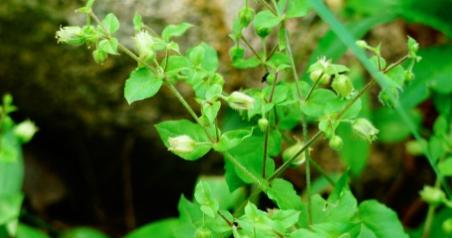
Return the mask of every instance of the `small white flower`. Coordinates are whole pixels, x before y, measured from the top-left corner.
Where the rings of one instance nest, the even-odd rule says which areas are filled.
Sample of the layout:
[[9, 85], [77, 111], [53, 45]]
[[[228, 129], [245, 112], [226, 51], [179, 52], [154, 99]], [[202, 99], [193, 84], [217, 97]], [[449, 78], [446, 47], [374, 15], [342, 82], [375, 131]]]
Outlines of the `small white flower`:
[[226, 100], [229, 104], [229, 106], [235, 109], [240, 110], [246, 110], [251, 109], [254, 105], [255, 101], [254, 98], [251, 97], [246, 94], [241, 92], [235, 91], [230, 96], [226, 98]]
[[59, 43], [65, 43], [71, 45], [78, 46], [76, 45], [81, 45], [85, 42], [83, 35], [82, 30], [80, 27], [76, 26], [66, 26], [66, 27], [59, 28], [61, 29], [56, 33], [56, 37]]
[[169, 146], [168, 150], [169, 150], [175, 153], [189, 153], [193, 151], [195, 149], [196, 143], [190, 136], [186, 135], [179, 135], [181, 136], [174, 137], [170, 137], [168, 140]]
[[31, 139], [38, 130], [38, 129], [36, 126], [33, 122], [29, 120], [25, 120], [19, 124], [14, 128], [14, 133], [21, 141], [26, 143], [27, 142], [31, 140]]
[[141, 57], [150, 58], [152, 58], [155, 54], [154, 49], [153, 51], [153, 46], [155, 42], [154, 38], [147, 32], [145, 31], [140, 31], [135, 35], [134, 39], [137, 51]]

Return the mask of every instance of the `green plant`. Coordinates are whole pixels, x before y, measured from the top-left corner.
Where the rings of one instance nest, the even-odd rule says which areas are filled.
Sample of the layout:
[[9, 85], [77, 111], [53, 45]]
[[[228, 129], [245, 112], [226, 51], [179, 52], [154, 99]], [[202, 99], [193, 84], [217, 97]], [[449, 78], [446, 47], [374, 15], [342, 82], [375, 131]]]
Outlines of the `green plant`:
[[[160, 122], [155, 127], [168, 150], [185, 160], [198, 160], [212, 150], [223, 155], [225, 162], [225, 183], [212, 178], [202, 178], [195, 187], [194, 202], [182, 196], [179, 203], [180, 217], [159, 222], [135, 231], [126, 237], [133, 238], [149, 236], [156, 237], [369, 237], [409, 237], [393, 211], [374, 199], [358, 203], [348, 187], [349, 171], [345, 171], [338, 179], [333, 178], [311, 159], [310, 148], [318, 141], [325, 137], [333, 149], [341, 151], [348, 141], [343, 139], [338, 128], [347, 125], [358, 135], [369, 142], [375, 140], [379, 131], [369, 120], [360, 116], [363, 95], [377, 83], [382, 87], [379, 96], [380, 102], [398, 112], [418, 141], [422, 140], [405, 109], [399, 102], [400, 92], [414, 79], [413, 67], [421, 59], [417, 54], [419, 46], [415, 40], [408, 38], [407, 54], [398, 61], [389, 64], [381, 55], [380, 46], [370, 46], [364, 41], [355, 42], [354, 38], [335, 18], [320, 0], [298, 1], [281, 0], [255, 1], [264, 9], [256, 11], [247, 0], [233, 23], [233, 29], [230, 35], [233, 45], [229, 52], [234, 66], [241, 69], [261, 68], [266, 71], [263, 83], [258, 87], [228, 93], [223, 91], [224, 79], [218, 72], [219, 63], [215, 49], [204, 42], [184, 51], [175, 40], [191, 28], [191, 24], [185, 23], [167, 26], [159, 35], [144, 24], [140, 16], [136, 15], [133, 20], [135, 29], [135, 50], [130, 50], [114, 36], [120, 27], [120, 22], [112, 12], [101, 19], [91, 10], [95, 0], [91, 0], [78, 11], [87, 16], [87, 25], [63, 27], [56, 35], [59, 42], [71, 45], [86, 45], [93, 50], [93, 58], [98, 63], [103, 63], [108, 57], [124, 53], [137, 62], [137, 66], [126, 81], [123, 94], [129, 104], [152, 97], [157, 94], [162, 86], [167, 87], [192, 117], [192, 121], [186, 119]], [[330, 26], [346, 47], [350, 48], [373, 78], [361, 88], [356, 87], [350, 77], [354, 72], [347, 67], [324, 57], [314, 60], [307, 71], [309, 76], [301, 80], [293, 54], [286, 22], [305, 16], [313, 9]], [[306, 168], [306, 195], [303, 201], [291, 183], [281, 177], [289, 167], [302, 165]], [[326, 199], [312, 191], [311, 168], [318, 170], [334, 188]], [[241, 124], [232, 128], [220, 128], [218, 114], [224, 104], [235, 110], [240, 117]], [[189, 85], [193, 90], [200, 114], [190, 105], [176, 87], [179, 82]], [[246, 29], [252, 29], [260, 40], [261, 47], [255, 49], [242, 32]], [[262, 192], [276, 205], [268, 210], [259, 209], [258, 202]], [[436, 206], [441, 202], [449, 203], [445, 194], [436, 191], [440, 198], [431, 206]], [[423, 150], [434, 168], [438, 167], [432, 157], [433, 151]], [[450, 170], [450, 160], [441, 161], [442, 173]], [[284, 159], [282, 165], [276, 166], [275, 160], [281, 154]], [[422, 193], [424, 198], [431, 202], [431, 190]], [[301, 139], [295, 141], [285, 135], [299, 134]], [[447, 187], [440, 173], [437, 189], [442, 182], [447, 193]], [[315, 125], [319, 130], [314, 133], [309, 133], [310, 125]], [[251, 191], [248, 195], [243, 187], [249, 187]], [[301, 131], [296, 129], [297, 124], [301, 126]]]

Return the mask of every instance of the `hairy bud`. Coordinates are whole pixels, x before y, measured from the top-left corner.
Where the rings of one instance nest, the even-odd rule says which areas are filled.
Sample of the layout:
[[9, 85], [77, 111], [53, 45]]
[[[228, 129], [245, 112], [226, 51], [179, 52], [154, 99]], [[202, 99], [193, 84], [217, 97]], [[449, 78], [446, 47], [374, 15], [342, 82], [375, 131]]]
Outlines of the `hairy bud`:
[[85, 40], [82, 33], [82, 28], [77, 26], [66, 26], [66, 27], [59, 28], [61, 29], [56, 33], [56, 38], [58, 41], [58, 43], [64, 43], [70, 45], [77, 46], [81, 45], [85, 43]]
[[226, 100], [229, 104], [230, 107], [239, 110], [246, 110], [251, 109], [254, 105], [255, 102], [254, 98], [251, 97], [246, 94], [241, 92], [236, 91], [226, 98]]
[[170, 137], [168, 140], [169, 146], [168, 150], [169, 150], [175, 153], [189, 153], [193, 151], [195, 149], [196, 143], [190, 136], [186, 135], [179, 135], [181, 136], [174, 137]]

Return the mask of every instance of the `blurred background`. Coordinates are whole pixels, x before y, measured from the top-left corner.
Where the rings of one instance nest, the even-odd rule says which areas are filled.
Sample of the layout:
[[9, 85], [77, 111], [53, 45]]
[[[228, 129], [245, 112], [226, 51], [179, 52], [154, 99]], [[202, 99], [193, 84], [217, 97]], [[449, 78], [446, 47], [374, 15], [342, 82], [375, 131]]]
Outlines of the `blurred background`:
[[[178, 159], [164, 148], [153, 125], [164, 119], [188, 117], [170, 93], [163, 90], [158, 97], [128, 106], [123, 97], [124, 81], [136, 64], [126, 57], [113, 57], [101, 66], [94, 63], [89, 50], [56, 44], [55, 33], [61, 26], [79, 24], [85, 20], [73, 11], [85, 3], [81, 0], [2, 0], [0, 4], [0, 95], [10, 92], [19, 110], [12, 115], [17, 122], [29, 118], [39, 127], [39, 131], [30, 143], [24, 146], [25, 174], [24, 190], [26, 194], [23, 217], [30, 225], [57, 230], [77, 226], [93, 226], [115, 237], [119, 237], [134, 228], [158, 219], [177, 216], [177, 202], [181, 194], [191, 197], [193, 185], [200, 174], [214, 175], [223, 173], [222, 158], [210, 153], [207, 159], [191, 162]], [[452, 35], [452, 2], [447, 0], [420, 1], [416, 0], [393, 1], [389, 0], [327, 0], [328, 4], [347, 25], [357, 38], [364, 38], [374, 45], [381, 43], [383, 56], [394, 62], [406, 53], [407, 34], [419, 41], [424, 59], [415, 69], [416, 79], [401, 96], [401, 101], [416, 122], [422, 134], [429, 137], [436, 117], [451, 104], [452, 80], [452, 47], [450, 39]], [[315, 147], [314, 156], [328, 171], [337, 172], [349, 166], [354, 176], [352, 187], [360, 200], [374, 197], [395, 209], [406, 226], [415, 228], [425, 216], [426, 207], [417, 196], [424, 184], [433, 184], [434, 175], [425, 159], [407, 150], [406, 145], [412, 139], [407, 128], [393, 110], [380, 108], [374, 89], [369, 96], [366, 115], [371, 118], [381, 132], [379, 141], [370, 147], [364, 141], [354, 141], [355, 148], [346, 148], [338, 155], [321, 143]], [[187, 21], [197, 26], [180, 42], [186, 47], [205, 41], [217, 49], [222, 64], [221, 68], [228, 90], [258, 84], [263, 71], [238, 71], [229, 66], [228, 51], [232, 43], [228, 37], [231, 21], [242, 5], [242, 0], [98, 0], [95, 9], [100, 17], [111, 11], [118, 16], [122, 25], [118, 38], [129, 45], [133, 31], [132, 18], [136, 10], [143, 16], [145, 22], [158, 32], [167, 24]], [[300, 71], [323, 54], [352, 66], [358, 73], [354, 76], [357, 84], [369, 78], [353, 57], [315, 14], [311, 13], [303, 20], [290, 23], [297, 64]], [[303, 169], [289, 171], [287, 177], [300, 188], [304, 187]], [[191, 91], [182, 87], [183, 94], [191, 95]], [[349, 134], [345, 128], [343, 134]]]

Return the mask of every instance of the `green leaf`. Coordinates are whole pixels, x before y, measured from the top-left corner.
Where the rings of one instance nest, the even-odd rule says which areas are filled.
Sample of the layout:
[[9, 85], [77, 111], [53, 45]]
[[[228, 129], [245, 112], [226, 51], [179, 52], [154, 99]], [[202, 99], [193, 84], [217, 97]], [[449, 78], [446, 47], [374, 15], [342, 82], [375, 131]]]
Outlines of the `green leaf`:
[[[372, 115], [372, 121], [379, 130], [378, 139], [383, 142], [388, 143], [395, 143], [400, 142], [408, 138], [411, 133], [410, 128], [407, 127], [402, 119], [398, 117], [397, 112], [391, 109], [387, 108], [381, 108], [374, 111]], [[412, 110], [409, 114], [412, 121], [415, 122], [417, 128], [419, 127], [422, 120], [422, 115], [418, 111]]]
[[[314, 51], [310, 56], [308, 65], [315, 63], [318, 59], [320, 57], [324, 56], [334, 61], [337, 60], [346, 52], [347, 48], [343, 42], [339, 40], [338, 36], [331, 30], [322, 37], [318, 43], [318, 47], [316, 47]], [[392, 21], [394, 19], [394, 15], [385, 13], [358, 20], [348, 23], [346, 27], [356, 38], [360, 38], [364, 36], [368, 31], [376, 26]], [[305, 79], [309, 78], [309, 74], [306, 72], [304, 76]]]
[[442, 161], [438, 164], [438, 169], [441, 175], [444, 176], [452, 176], [452, 157], [450, 157]]
[[133, 23], [135, 31], [141, 31], [144, 25], [143, 20], [141, 15], [136, 12], [133, 18]]
[[21, 193], [18, 193], [14, 194], [0, 194], [0, 225], [4, 225], [11, 221], [19, 218], [19, 216], [23, 199], [23, 195]]
[[[452, 85], [449, 76], [452, 72], [452, 46], [448, 45], [428, 48], [424, 49], [421, 49], [418, 54], [422, 59], [414, 69], [413, 73], [415, 74], [416, 78], [412, 84], [407, 87], [405, 94], [406, 94], [420, 87], [418, 90], [426, 90], [425, 87], [432, 89], [437, 92], [444, 94], [452, 93]], [[426, 99], [428, 94], [424, 93], [424, 96], [419, 99], [413, 97], [409, 99], [416, 100], [417, 104], [411, 104], [415, 106]]]
[[217, 117], [219, 111], [221, 107], [221, 102], [217, 101], [213, 101], [215, 102], [204, 102], [203, 101], [201, 110], [202, 112], [202, 117], [206, 119], [210, 123], [214, 123]]
[[112, 34], [118, 31], [120, 27], [120, 25], [119, 21], [116, 16], [112, 13], [110, 13], [103, 19], [102, 23], [106, 30], [111, 34]]
[[177, 153], [178, 156], [186, 160], [196, 160], [208, 153], [211, 148], [208, 138], [203, 129], [200, 125], [194, 123], [187, 120], [177, 120], [175, 121], [166, 121], [155, 125], [160, 137], [167, 148], [170, 146], [168, 141], [170, 137], [176, 137], [182, 135], [187, 135], [189, 136], [198, 143], [195, 147], [193, 151], [186, 153]]
[[196, 200], [201, 206], [201, 210], [202, 210], [204, 214], [213, 218], [217, 216], [217, 213], [219, 209], [219, 205], [218, 201], [214, 198], [210, 189], [209, 184], [202, 180], [200, 180], [197, 184], [195, 188], [195, 191], [194, 196]]
[[[105, 39], [100, 41], [98, 45], [96, 50], [100, 51], [113, 55], [118, 55], [118, 40], [115, 38], [111, 38], [113, 39]], [[102, 59], [101, 61], [103, 62]]]
[[192, 24], [186, 23], [184, 23], [186, 22], [175, 25], [169, 25], [165, 27], [162, 33], [162, 36], [163, 40], [168, 41], [169, 41], [172, 39], [170, 38], [182, 36], [185, 32], [193, 26]]
[[219, 67], [218, 56], [216, 50], [212, 47], [205, 43], [202, 43], [197, 46], [193, 48], [188, 51], [188, 55], [193, 64], [199, 66], [203, 69], [210, 72], [215, 72], [218, 68]]
[[77, 227], [79, 228], [75, 228], [65, 231], [61, 236], [61, 238], [88, 238], [86, 237], [93, 238], [107, 238], [109, 237], [102, 232], [92, 228], [88, 227]]
[[168, 60], [166, 70], [166, 74], [170, 75], [171, 76], [176, 76], [180, 73], [183, 73], [190, 70], [192, 66], [190, 61], [189, 61], [187, 57], [175, 55], [172, 55], [168, 57]]
[[[236, 173], [240, 179], [247, 183], [254, 183], [256, 182], [254, 178], [261, 178], [262, 174], [263, 162], [262, 164], [263, 154], [264, 140], [263, 135], [259, 134], [248, 137], [242, 141], [240, 145], [228, 151], [229, 154], [239, 161], [242, 167], [246, 168], [251, 175], [246, 173], [241, 169], [234, 166]], [[268, 157], [266, 174], [272, 174], [274, 170], [275, 166], [274, 161]], [[257, 148], [254, 150], [250, 150], [250, 148]]]
[[[312, 207], [312, 220], [313, 224], [327, 223], [332, 222], [349, 222], [356, 213], [358, 208], [356, 200], [350, 191], [346, 189], [342, 192], [338, 198], [325, 200], [318, 194], [313, 195], [311, 199]], [[303, 220], [303, 224], [306, 224], [306, 215], [302, 216], [305, 220]]]
[[307, 103], [304, 103], [306, 104], [302, 106], [302, 111], [307, 115], [311, 117], [315, 117], [316, 118], [321, 117], [330, 112], [329, 108], [335, 108], [337, 112], [339, 110], [341, 110], [336, 107], [331, 106], [338, 103], [340, 103], [340, 100], [335, 93], [330, 90], [324, 89], [316, 89], [312, 94]]
[[399, 220], [396, 213], [387, 207], [380, 203], [374, 200], [369, 200], [364, 202], [359, 205], [359, 216], [364, 226], [373, 233], [376, 238], [388, 238], [386, 237], [408, 238], [408, 236], [405, 232], [402, 225]]
[[[177, 229], [177, 228], [179, 224], [179, 220], [174, 218], [167, 218], [169, 219], [164, 219], [151, 223], [147, 224], [136, 229], [125, 236], [125, 238], [145, 238], [149, 237], [162, 238], [174, 238], [173, 232]], [[86, 238], [90, 238], [92, 237], [88, 237]]]
[[130, 104], [137, 101], [149, 98], [155, 95], [159, 90], [163, 83], [163, 80], [155, 75], [148, 67], [139, 67], [132, 72], [126, 82], [124, 90], [124, 94], [127, 101]]
[[255, 18], [253, 22], [255, 28], [257, 33], [260, 37], [264, 38], [270, 34], [273, 28], [277, 26], [281, 21], [281, 17], [275, 16], [272, 12], [268, 10], [264, 10], [256, 14]]
[[235, 147], [239, 145], [246, 139], [252, 135], [253, 130], [249, 129], [237, 129], [239, 130], [234, 130], [228, 131], [222, 134], [218, 143], [214, 146], [217, 151], [224, 152], [230, 150]]
[[[18, 225], [16, 237], [19, 238], [49, 238], [49, 236], [43, 232], [35, 228], [28, 226], [24, 224], [21, 223]], [[97, 237], [92, 237], [95, 238]]]
[[282, 179], [276, 179], [272, 181], [269, 191], [267, 193], [270, 199], [276, 202], [276, 203], [280, 209], [287, 209], [300, 210], [303, 206], [301, 202], [301, 197], [297, 193], [291, 183]]
[[339, 152], [341, 160], [343, 160], [350, 169], [353, 175], [358, 176], [364, 169], [368, 159], [370, 151], [370, 147], [369, 143], [365, 140], [355, 135], [354, 134], [350, 124], [346, 123], [341, 123], [339, 127], [337, 128], [336, 133], [343, 139], [344, 143], [342, 148]]
[[[281, 0], [278, 4], [278, 8], [282, 11], [286, 9], [286, 5], [287, 6], [287, 10], [285, 14], [287, 18], [294, 18], [306, 16], [310, 9], [310, 5], [308, 1], [307, 0]], [[287, 1], [288, 1], [288, 5], [287, 2]]]
[[207, 184], [210, 189], [213, 200], [218, 201], [220, 209], [225, 210], [233, 209], [240, 205], [244, 201], [246, 197], [245, 190], [243, 189], [239, 189], [232, 192], [229, 191], [228, 186], [224, 177], [216, 176], [212, 176], [206, 177], [204, 176], [199, 179]]

